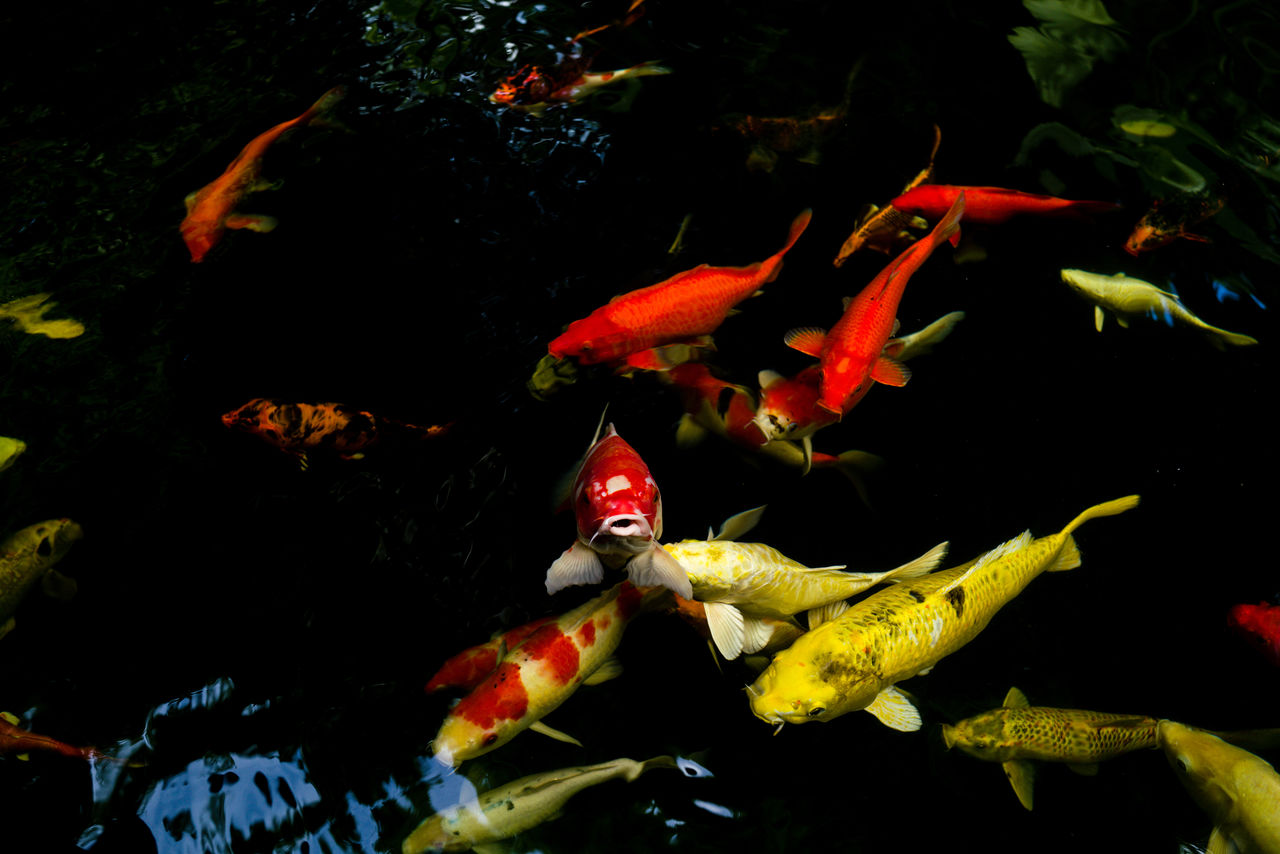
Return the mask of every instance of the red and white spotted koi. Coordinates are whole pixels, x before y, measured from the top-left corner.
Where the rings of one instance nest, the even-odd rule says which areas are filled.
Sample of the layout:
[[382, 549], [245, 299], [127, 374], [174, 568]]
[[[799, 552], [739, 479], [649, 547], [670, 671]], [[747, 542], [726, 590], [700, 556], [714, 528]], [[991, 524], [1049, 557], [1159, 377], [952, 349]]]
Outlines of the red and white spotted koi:
[[641, 611], [664, 605], [666, 591], [659, 588], [639, 589], [625, 580], [592, 600], [539, 627], [501, 659], [492, 674], [452, 708], [433, 741], [433, 757], [450, 768], [498, 748], [527, 728], [577, 744], [572, 738], [540, 723], [542, 718], [563, 704], [582, 683], [597, 684], [615, 676], [621, 671], [611, 659], [630, 620]]
[[496, 669], [499, 660], [509, 649], [513, 648], [543, 625], [554, 620], [555, 616], [546, 616], [494, 635], [488, 642], [470, 647], [447, 660], [425, 685], [425, 692], [432, 693], [453, 688], [469, 690], [474, 688]]
[[570, 495], [577, 525], [578, 540], [549, 567], [546, 579], [548, 594], [566, 587], [601, 582], [605, 564], [618, 569], [625, 565], [631, 582], [641, 586], [664, 586], [687, 598], [692, 596], [691, 584], [682, 567], [657, 545], [662, 533], [662, 506], [660, 493], [649, 469], [639, 455], [609, 424], [603, 436], [592, 443], [578, 471]]

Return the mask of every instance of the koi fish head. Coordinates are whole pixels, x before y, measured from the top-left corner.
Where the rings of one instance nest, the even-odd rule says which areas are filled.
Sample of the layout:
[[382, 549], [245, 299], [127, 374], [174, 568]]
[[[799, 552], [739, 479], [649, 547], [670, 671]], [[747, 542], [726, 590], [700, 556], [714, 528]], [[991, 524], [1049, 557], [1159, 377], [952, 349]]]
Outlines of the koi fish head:
[[947, 748], [957, 747], [965, 753], [976, 758], [989, 761], [1006, 761], [1010, 756], [1010, 742], [1004, 734], [1005, 713], [1002, 708], [960, 721], [954, 725], [943, 724], [943, 739]]
[[1142, 252], [1150, 251], [1165, 245], [1173, 241], [1176, 234], [1158, 228], [1143, 218], [1137, 225], [1126, 241], [1123, 248], [1129, 254], [1136, 257]]
[[770, 372], [762, 372], [760, 378], [762, 387], [760, 401], [754, 420], [759, 428], [769, 440], [799, 439], [812, 434], [819, 428], [834, 421], [829, 412], [818, 408], [820, 371], [816, 365], [790, 378], [784, 378]]
[[218, 241], [224, 228], [212, 224], [206, 221], [188, 217], [181, 225], [181, 232], [190, 254], [192, 263], [200, 263], [206, 255]]
[[817, 720], [827, 720], [843, 712], [847, 701], [842, 692], [833, 684], [820, 678], [819, 669], [813, 666], [813, 662], [793, 657], [787, 658], [781, 656], [776, 658], [748, 690], [751, 710], [756, 717], [769, 724], [802, 723]]
[[433, 758], [446, 767], [455, 768], [463, 762], [489, 752], [509, 740], [501, 737], [497, 724], [486, 726], [452, 714], [446, 720], [432, 742]]
[[8, 555], [26, 555], [33, 569], [40, 570], [50, 567], [64, 557], [74, 543], [83, 538], [83, 531], [80, 525], [66, 518], [43, 521], [19, 530], [0, 543], [0, 557]]
[[302, 416], [298, 405], [279, 404], [267, 398], [255, 398], [237, 408], [222, 415], [220, 420], [228, 428], [256, 435], [276, 445], [283, 445], [292, 425], [297, 423]]
[[621, 327], [606, 318], [594, 314], [570, 323], [569, 328], [548, 345], [549, 353], [559, 359], [574, 357], [581, 364], [594, 364], [621, 359], [633, 351], [631, 336]]
[[639, 554], [649, 549], [654, 539], [661, 535], [662, 517], [660, 492], [647, 466], [631, 446], [617, 434], [610, 424], [605, 435], [589, 451], [576, 479], [572, 496], [579, 538], [597, 552]]

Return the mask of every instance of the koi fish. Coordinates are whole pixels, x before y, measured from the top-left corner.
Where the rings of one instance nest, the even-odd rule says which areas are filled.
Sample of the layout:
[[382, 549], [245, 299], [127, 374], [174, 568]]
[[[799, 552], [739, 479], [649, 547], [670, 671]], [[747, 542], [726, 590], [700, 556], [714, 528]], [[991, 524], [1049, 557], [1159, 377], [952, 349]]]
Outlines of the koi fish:
[[792, 223], [786, 243], [777, 253], [765, 260], [741, 267], [716, 267], [703, 264], [658, 283], [618, 296], [586, 317], [572, 322], [566, 331], [549, 344], [548, 351], [557, 358], [576, 357], [581, 364], [622, 361], [637, 367], [661, 367], [663, 363], [661, 347], [673, 344], [706, 346], [705, 337], [717, 329], [735, 305], [758, 292], [763, 285], [774, 280], [781, 270], [783, 258], [806, 228], [812, 213], [805, 209]]
[[1156, 747], [1157, 719], [1145, 716], [1112, 714], [1081, 710], [1030, 706], [1024, 694], [1014, 686], [1006, 696], [1002, 707], [962, 720], [954, 725], [942, 724], [942, 733], [946, 748], [959, 747], [963, 752], [982, 760], [1000, 762], [1021, 804], [1028, 810], [1032, 810], [1034, 770], [1031, 760], [1065, 763], [1080, 774], [1095, 774], [1098, 762], [1141, 749]]
[[1089, 519], [1122, 513], [1137, 505], [1139, 496], [1133, 495], [1096, 505], [1082, 512], [1058, 533], [1034, 540], [1028, 531], [964, 565], [885, 588], [860, 601], [836, 619], [815, 627], [778, 655], [749, 689], [752, 713], [769, 724], [827, 721], [864, 708], [887, 726], [904, 732], [920, 729], [920, 715], [908, 697], [895, 687], [897, 682], [925, 673], [978, 635], [998, 610], [1042, 572], [1070, 570], [1080, 565], [1080, 556], [1071, 533]]
[[848, 610], [845, 600], [875, 585], [923, 576], [935, 569], [946, 555], [947, 543], [939, 544], [917, 559], [889, 571], [876, 573], [845, 571], [845, 565], [806, 567], [764, 543], [743, 543], [717, 538], [703, 541], [687, 540], [663, 546], [685, 568], [692, 584], [695, 598], [704, 605], [711, 635], [718, 649], [727, 660], [762, 649], [771, 636], [771, 629], [760, 621], [760, 617], [783, 618], [807, 611], [811, 626], [831, 619]]
[[906, 214], [933, 220], [944, 215], [963, 193], [966, 199], [965, 218], [967, 223], [990, 224], [1001, 224], [1016, 216], [1022, 215], [1080, 217], [1117, 210], [1122, 206], [1104, 201], [1069, 200], [1046, 195], [1031, 194], [999, 187], [962, 186], [922, 183], [890, 201], [892, 207]]
[[849, 301], [841, 318], [829, 333], [813, 328], [792, 329], [783, 339], [788, 346], [819, 359], [821, 375], [817, 405], [838, 419], [869, 390], [872, 381], [897, 386], [906, 385], [911, 373], [896, 357], [900, 354], [900, 347], [889, 347], [888, 343], [897, 325], [896, 315], [907, 281], [940, 244], [958, 234], [961, 217], [966, 215], [966, 196], [960, 192], [948, 212], [927, 237], [915, 243], [876, 276], [857, 297]]
[[626, 566], [630, 582], [640, 586], [663, 586], [686, 598], [692, 598], [692, 591], [685, 571], [658, 545], [663, 521], [661, 496], [657, 485], [644, 461], [610, 424], [603, 435], [592, 443], [578, 470], [570, 495], [577, 526], [577, 538], [571, 547], [552, 563], [545, 579], [549, 595], [569, 586], [597, 583], [603, 579], [605, 563], [614, 568]]
[[1255, 644], [1272, 663], [1280, 667], [1280, 607], [1266, 602], [1261, 602], [1256, 605], [1238, 604], [1229, 609], [1228, 625]]
[[17, 329], [29, 334], [40, 334], [55, 339], [68, 339], [78, 337], [84, 333], [85, 327], [80, 321], [69, 318], [63, 318], [50, 320], [45, 318], [45, 314], [57, 306], [57, 302], [49, 302], [49, 293], [38, 293], [7, 302], [0, 306], [0, 319], [9, 319]]
[[587, 72], [581, 61], [571, 60], [550, 69], [540, 66], [525, 66], [501, 83], [488, 99], [493, 103], [539, 116], [551, 105], [577, 103], [608, 85], [641, 77], [671, 74], [671, 70], [653, 61], [648, 61], [623, 69], [595, 73]]
[[1192, 797], [1209, 815], [1214, 825], [1206, 849], [1211, 852], [1238, 852], [1242, 854], [1274, 854], [1280, 847], [1280, 774], [1266, 761], [1209, 733], [1169, 720], [1160, 720], [1157, 730], [1158, 741], [1176, 775]]
[[452, 767], [501, 747], [527, 728], [576, 745], [577, 740], [542, 723], [542, 718], [554, 711], [583, 684], [597, 684], [620, 675], [620, 667], [612, 657], [628, 624], [641, 611], [659, 607], [666, 591], [659, 588], [638, 589], [629, 582], [622, 582], [602, 594], [538, 628], [502, 657], [493, 672], [451, 709], [432, 743], [435, 759]]
[[0, 754], [16, 754], [19, 759], [27, 759], [30, 752], [37, 751], [84, 759], [107, 758], [107, 755], [92, 747], [76, 747], [49, 737], [37, 734], [17, 726], [20, 719], [8, 712], [0, 712]]
[[76, 583], [52, 568], [65, 556], [73, 544], [84, 536], [82, 529], [76, 522], [64, 518], [44, 521], [27, 527], [11, 534], [0, 543], [0, 639], [13, 629], [15, 624], [14, 612], [31, 587], [40, 581], [46, 594], [61, 599], [68, 598], [75, 593]]
[[0, 436], [0, 473], [12, 466], [20, 456], [24, 453], [27, 448], [26, 443], [19, 439], [2, 436]]
[[1136, 257], [1141, 253], [1162, 247], [1179, 238], [1204, 243], [1212, 242], [1206, 237], [1190, 232], [1187, 228], [1211, 217], [1223, 209], [1225, 202], [1224, 198], [1190, 194], [1168, 200], [1156, 200], [1136, 225], [1123, 247], [1126, 252]]
[[364, 451], [375, 445], [388, 432], [395, 431], [415, 438], [430, 439], [444, 435], [451, 425], [421, 427], [352, 408], [340, 403], [294, 403], [265, 398], [256, 398], [221, 416], [224, 426], [254, 435], [297, 459], [303, 471], [309, 467], [308, 452], [319, 449], [335, 453], [344, 460], [364, 458]]
[[673, 757], [664, 755], [640, 762], [625, 757], [596, 765], [571, 767], [524, 777], [442, 810], [422, 822], [402, 843], [402, 854], [420, 854], [427, 851], [465, 851], [473, 848], [479, 851], [497, 850], [494, 844], [528, 830], [558, 815], [569, 800], [581, 790], [618, 778], [631, 782], [650, 769], [679, 767]]
[[1115, 314], [1121, 328], [1128, 328], [1130, 317], [1142, 314], [1164, 319], [1171, 324], [1177, 320], [1201, 330], [1207, 334], [1211, 343], [1219, 349], [1225, 349], [1224, 343], [1239, 346], [1257, 345], [1258, 340], [1246, 335], [1230, 332], [1208, 324], [1186, 309], [1175, 294], [1160, 289], [1146, 281], [1119, 274], [1108, 276], [1076, 269], [1062, 269], [1061, 280], [1094, 305], [1095, 327], [1101, 333], [1105, 317], [1104, 309]]
[[276, 125], [256, 137], [244, 147], [217, 180], [186, 196], [185, 203], [187, 213], [180, 226], [180, 230], [191, 256], [192, 263], [200, 263], [208, 252], [220, 241], [226, 229], [247, 229], [260, 232], [270, 232], [278, 223], [273, 217], [238, 213], [234, 210], [246, 194], [271, 188], [272, 184], [261, 178], [262, 159], [270, 146], [293, 128], [323, 120], [345, 93], [344, 87], [339, 86], [331, 89], [296, 118]]
[[453, 688], [473, 689], [496, 669], [499, 660], [507, 650], [512, 649], [539, 628], [557, 618], [553, 616], [545, 616], [509, 630], [504, 633], [497, 633], [488, 642], [468, 648], [447, 660], [425, 685], [425, 692], [432, 693]]

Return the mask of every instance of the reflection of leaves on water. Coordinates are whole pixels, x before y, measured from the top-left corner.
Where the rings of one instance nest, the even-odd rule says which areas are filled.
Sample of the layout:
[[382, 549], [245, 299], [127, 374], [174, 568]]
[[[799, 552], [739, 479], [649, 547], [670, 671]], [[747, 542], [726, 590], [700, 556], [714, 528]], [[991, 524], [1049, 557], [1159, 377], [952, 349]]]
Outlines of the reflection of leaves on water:
[[1030, 75], [1038, 87], [1042, 100], [1051, 106], [1060, 107], [1067, 93], [1089, 74], [1096, 60], [1110, 60], [1126, 49], [1127, 44], [1115, 29], [1117, 22], [1109, 16], [1100, 0], [1024, 0], [1024, 6], [1042, 21], [1039, 28], [1017, 27], [1007, 40], [1023, 54]]

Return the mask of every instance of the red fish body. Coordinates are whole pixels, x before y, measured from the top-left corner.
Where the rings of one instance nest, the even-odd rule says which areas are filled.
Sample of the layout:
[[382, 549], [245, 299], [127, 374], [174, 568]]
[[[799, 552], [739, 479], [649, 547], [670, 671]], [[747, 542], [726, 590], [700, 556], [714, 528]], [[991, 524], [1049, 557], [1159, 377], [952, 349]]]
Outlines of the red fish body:
[[1233, 606], [1230, 610], [1228, 618], [1229, 625], [1253, 642], [1273, 664], [1280, 666], [1280, 606], [1262, 602], [1257, 605], [1241, 604]]
[[226, 229], [245, 228], [261, 232], [271, 231], [277, 222], [271, 217], [235, 213], [235, 208], [247, 193], [269, 188], [270, 184], [261, 179], [262, 160], [269, 146], [296, 126], [306, 124], [327, 113], [344, 95], [344, 87], [335, 87], [327, 92], [302, 114], [291, 120], [280, 123], [256, 137], [242, 149], [240, 153], [217, 179], [187, 197], [185, 201], [187, 213], [179, 228], [194, 263], [199, 263], [221, 238]]
[[46, 736], [34, 733], [17, 726], [16, 719], [7, 713], [0, 714], [0, 754], [24, 754], [34, 751], [53, 753], [74, 758], [91, 759], [106, 756], [94, 747], [76, 747]]
[[578, 535], [573, 545], [550, 566], [546, 580], [547, 593], [553, 593], [565, 587], [602, 581], [605, 562], [615, 569], [625, 564], [631, 581], [640, 586], [664, 586], [687, 598], [692, 597], [692, 588], [685, 570], [656, 543], [662, 532], [662, 506], [660, 493], [649, 469], [639, 455], [609, 424], [603, 436], [593, 443], [579, 467], [570, 495], [571, 505], [575, 514]]
[[221, 416], [222, 423], [229, 428], [250, 433], [292, 455], [306, 468], [308, 452], [321, 449], [334, 453], [344, 459], [360, 459], [366, 450], [376, 444], [389, 427], [422, 438], [432, 438], [445, 434], [449, 425], [421, 427], [378, 416], [337, 403], [295, 403], [263, 398], [257, 398]]
[[494, 636], [489, 642], [468, 648], [447, 660], [428, 682], [425, 687], [427, 694], [449, 689], [460, 688], [469, 690], [474, 688], [496, 669], [500, 656], [517, 645], [539, 628], [556, 618], [548, 615]]
[[624, 361], [630, 356], [674, 343], [692, 344], [716, 330], [734, 306], [757, 292], [761, 286], [775, 279], [781, 269], [783, 258], [809, 223], [811, 212], [806, 210], [793, 220], [786, 244], [769, 259], [741, 267], [715, 267], [705, 264], [683, 272], [659, 283], [621, 295], [589, 315], [570, 324], [568, 330], [549, 343], [549, 352], [557, 358], [575, 357], [582, 364]]
[[787, 345], [819, 359], [821, 376], [817, 406], [839, 419], [868, 391], [872, 381], [898, 386], [904, 385], [911, 375], [908, 369], [895, 359], [893, 349], [885, 349], [896, 327], [897, 310], [907, 281], [937, 247], [957, 233], [961, 217], [967, 215], [967, 195], [961, 192], [931, 233], [904, 251], [866, 286], [856, 298], [850, 300], [840, 320], [826, 335], [819, 329], [796, 329], [785, 337]]
[[1211, 242], [1207, 237], [1187, 231], [1188, 226], [1201, 222], [1218, 213], [1224, 206], [1225, 200], [1221, 198], [1187, 197], [1165, 202], [1157, 200], [1137, 224], [1124, 245], [1124, 251], [1136, 257], [1141, 253], [1159, 248], [1179, 239], [1185, 239], [1203, 243]]
[[432, 743], [435, 759], [451, 767], [500, 747], [525, 729], [533, 728], [566, 741], [570, 738], [539, 723], [542, 718], [561, 705], [582, 683], [594, 684], [618, 674], [616, 668], [608, 664], [630, 620], [666, 591], [643, 591], [624, 581], [599, 596], [536, 629], [502, 658], [492, 673], [452, 708]]
[[905, 214], [920, 216], [931, 221], [943, 216], [963, 192], [965, 199], [965, 223], [1001, 224], [1018, 215], [1059, 216], [1076, 216], [1103, 213], [1118, 209], [1120, 205], [1111, 202], [1070, 200], [996, 187], [981, 187], [934, 184], [920, 184], [892, 200], [889, 205]]

